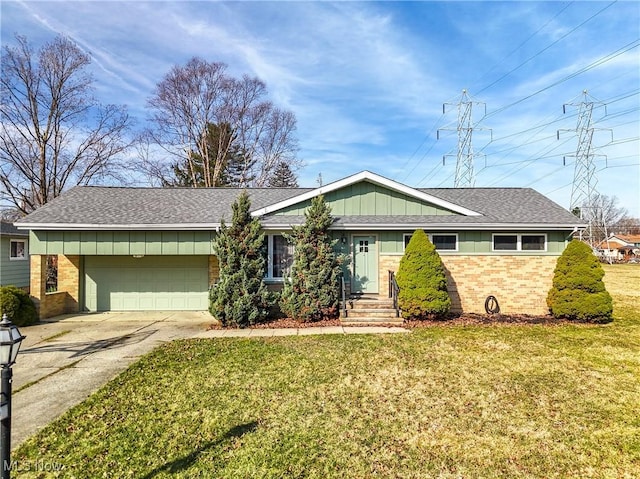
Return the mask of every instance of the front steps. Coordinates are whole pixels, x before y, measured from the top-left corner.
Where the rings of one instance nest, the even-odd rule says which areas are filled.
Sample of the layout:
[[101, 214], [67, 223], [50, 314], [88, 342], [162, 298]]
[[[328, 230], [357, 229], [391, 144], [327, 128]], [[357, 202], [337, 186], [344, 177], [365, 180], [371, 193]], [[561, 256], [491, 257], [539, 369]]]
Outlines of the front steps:
[[347, 301], [347, 316], [341, 308], [341, 323], [344, 325], [377, 325], [384, 324], [403, 325], [403, 318], [397, 317], [396, 312], [393, 306], [393, 300], [385, 296], [364, 294], [358, 295], [353, 294]]

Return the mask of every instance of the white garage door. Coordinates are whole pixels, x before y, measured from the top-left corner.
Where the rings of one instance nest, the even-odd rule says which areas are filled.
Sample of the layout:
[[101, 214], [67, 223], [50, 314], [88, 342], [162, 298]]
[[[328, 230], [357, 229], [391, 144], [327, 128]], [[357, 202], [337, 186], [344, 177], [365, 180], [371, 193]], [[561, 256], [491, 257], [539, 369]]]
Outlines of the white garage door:
[[85, 308], [89, 311], [182, 310], [208, 310], [208, 256], [146, 256], [139, 258], [128, 256], [85, 256], [85, 294], [84, 298]]

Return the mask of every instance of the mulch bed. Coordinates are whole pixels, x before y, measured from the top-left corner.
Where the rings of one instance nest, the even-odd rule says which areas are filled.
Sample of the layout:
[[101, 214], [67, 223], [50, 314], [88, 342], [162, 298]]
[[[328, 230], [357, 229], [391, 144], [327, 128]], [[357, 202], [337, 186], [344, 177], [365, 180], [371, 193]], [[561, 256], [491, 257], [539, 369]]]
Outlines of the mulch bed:
[[[440, 326], [496, 325], [563, 325], [594, 324], [557, 319], [550, 315], [539, 316], [531, 315], [517, 315], [464, 313], [451, 315], [443, 319], [435, 320], [405, 320], [401, 326], [410, 329]], [[263, 323], [252, 325], [250, 329], [267, 329], [321, 327], [342, 326], [341, 320], [337, 319], [303, 323], [289, 318], [283, 318]], [[226, 328], [219, 324], [214, 323], [207, 328], [218, 330], [235, 328]], [[392, 324], [376, 323], [375, 326], [388, 327], [398, 327], [398, 324]], [[371, 326], [371, 324], [364, 324], [361, 326]]]

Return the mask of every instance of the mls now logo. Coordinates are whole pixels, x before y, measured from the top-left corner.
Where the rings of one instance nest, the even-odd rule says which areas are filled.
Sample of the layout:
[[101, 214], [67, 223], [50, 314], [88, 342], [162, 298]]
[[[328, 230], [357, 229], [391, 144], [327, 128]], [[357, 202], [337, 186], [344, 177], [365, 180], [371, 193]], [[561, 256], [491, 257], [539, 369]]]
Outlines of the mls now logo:
[[64, 470], [64, 465], [60, 463], [41, 460], [31, 461], [8, 461], [4, 460], [2, 465], [3, 467], [3, 472], [9, 471], [16, 472], [56, 472]]

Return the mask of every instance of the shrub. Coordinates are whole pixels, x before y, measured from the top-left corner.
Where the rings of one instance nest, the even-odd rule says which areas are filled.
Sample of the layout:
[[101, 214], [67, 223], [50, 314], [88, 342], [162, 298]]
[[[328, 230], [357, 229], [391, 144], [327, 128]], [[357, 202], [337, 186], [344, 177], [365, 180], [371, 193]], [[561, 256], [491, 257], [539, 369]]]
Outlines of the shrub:
[[14, 286], [5, 286], [0, 288], [0, 315], [6, 313], [9, 319], [17, 326], [27, 326], [33, 324], [38, 320], [35, 306], [32, 300], [25, 291]]
[[302, 322], [318, 321], [327, 318], [337, 317], [339, 310], [340, 291], [338, 285], [343, 257], [335, 253], [333, 248], [337, 242], [329, 236], [328, 229], [333, 221], [329, 207], [321, 195], [312, 199], [311, 205], [305, 213], [305, 224], [293, 227], [291, 235], [286, 235], [287, 239], [295, 245], [293, 264], [288, 277], [285, 282], [280, 301], [281, 309], [287, 316]]
[[575, 320], [597, 322], [611, 321], [613, 308], [612, 298], [605, 288], [603, 280], [604, 270], [589, 246], [582, 241], [572, 240], [558, 259], [554, 273], [553, 284], [547, 296], [547, 304], [554, 317]]
[[447, 281], [444, 267], [435, 247], [430, 241], [423, 230], [415, 230], [400, 262], [397, 277], [398, 285], [400, 289], [398, 300], [404, 319], [429, 319], [443, 316], [450, 312], [451, 300], [447, 291]]
[[232, 224], [229, 228], [221, 220], [221, 229], [213, 244], [215, 252], [219, 259], [220, 277], [210, 290], [210, 313], [225, 326], [245, 327], [262, 321], [267, 317], [270, 306], [270, 295], [263, 280], [265, 273], [264, 235], [258, 220], [250, 216], [250, 203], [247, 193], [243, 192], [232, 206], [233, 212]]

